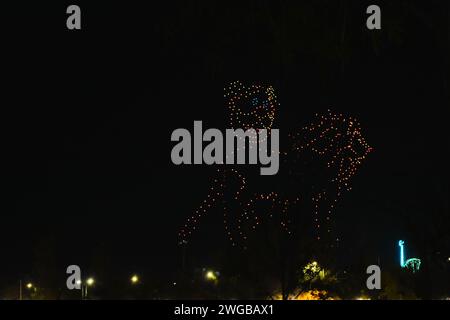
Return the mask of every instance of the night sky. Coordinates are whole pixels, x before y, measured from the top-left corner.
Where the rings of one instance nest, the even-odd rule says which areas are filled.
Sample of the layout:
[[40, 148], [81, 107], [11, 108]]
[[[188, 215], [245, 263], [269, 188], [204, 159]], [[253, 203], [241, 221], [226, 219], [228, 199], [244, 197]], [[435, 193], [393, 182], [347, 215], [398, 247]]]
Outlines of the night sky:
[[[77, 2], [82, 8], [82, 31], [70, 32], [65, 27], [65, 9], [69, 3], [11, 5], [1, 10], [2, 58], [1, 134], [2, 138], [1, 213], [0, 252], [0, 284], [7, 284], [32, 274], [35, 263], [44, 263], [64, 277], [66, 265], [77, 264], [89, 272], [98, 273], [101, 264], [113, 276], [138, 271], [144, 274], [160, 275], [169, 281], [180, 265], [181, 255], [177, 243], [177, 230], [206, 194], [214, 169], [206, 166], [174, 166], [170, 159], [172, 131], [179, 127], [193, 130], [193, 120], [202, 120], [205, 127], [225, 129], [227, 125], [223, 89], [230, 81], [273, 85], [280, 103], [274, 127], [279, 129], [282, 136], [307, 124], [316, 113], [329, 109], [359, 118], [367, 142], [374, 149], [353, 180], [353, 191], [345, 194], [336, 212], [336, 228], [342, 235], [341, 253], [342, 263], [349, 266], [380, 261], [382, 265], [397, 263], [397, 240], [406, 239], [410, 256], [450, 256], [448, 95], [449, 55], [448, 3], [444, 1], [377, 1], [383, 9], [383, 30], [370, 32], [365, 26], [367, 1], [321, 1], [272, 5], [270, 1], [251, 1], [236, 7], [229, 3], [218, 4], [203, 0], [196, 4], [170, 3], [159, 5], [92, 3]], [[191, 259], [198, 265], [216, 263], [215, 256], [226, 244], [220, 220], [211, 215], [190, 248]]]

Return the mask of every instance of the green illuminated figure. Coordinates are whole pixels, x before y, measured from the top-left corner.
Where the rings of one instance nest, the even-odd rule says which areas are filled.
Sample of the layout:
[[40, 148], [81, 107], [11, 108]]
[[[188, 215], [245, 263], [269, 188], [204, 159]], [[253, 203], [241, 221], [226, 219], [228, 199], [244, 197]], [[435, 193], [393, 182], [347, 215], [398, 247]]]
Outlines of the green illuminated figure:
[[414, 273], [420, 270], [421, 260], [417, 258], [411, 258], [406, 260], [406, 263], [405, 261], [404, 242], [403, 240], [399, 240], [398, 244], [400, 248], [400, 264], [402, 268], [406, 268], [410, 269]]

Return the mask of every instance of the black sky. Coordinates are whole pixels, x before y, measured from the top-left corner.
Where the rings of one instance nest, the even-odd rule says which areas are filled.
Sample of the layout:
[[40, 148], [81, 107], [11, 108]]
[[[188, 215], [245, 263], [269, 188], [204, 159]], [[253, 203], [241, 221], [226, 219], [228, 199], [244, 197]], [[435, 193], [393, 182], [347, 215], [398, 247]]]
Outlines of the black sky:
[[[176, 167], [170, 163], [170, 134], [176, 127], [192, 128], [193, 120], [203, 120], [205, 126], [223, 128], [227, 125], [222, 89], [229, 81], [260, 82], [273, 85], [281, 104], [275, 125], [282, 132], [294, 131], [311, 120], [315, 112], [330, 109], [358, 117], [368, 142], [374, 149], [354, 180], [354, 190], [345, 196], [339, 207], [337, 226], [341, 231], [348, 263], [380, 256], [387, 261], [396, 258], [395, 240], [406, 238], [420, 255], [430, 251], [450, 250], [449, 237], [443, 244], [435, 237], [450, 230], [448, 206], [449, 179], [448, 90], [448, 5], [445, 1], [422, 1], [409, 5], [379, 1], [383, 11], [383, 30], [370, 32], [365, 27], [365, 2], [346, 2], [345, 20], [346, 28], [343, 36], [343, 11], [339, 1], [312, 1], [301, 4], [272, 4], [267, 1], [252, 1], [237, 7], [203, 1], [197, 4], [168, 4], [162, 5], [81, 3], [84, 29], [76, 33], [65, 29], [65, 4], [14, 4], [1, 11], [2, 52], [2, 156], [4, 160], [2, 178], [2, 216], [0, 281], [4, 283], [31, 273], [35, 247], [42, 242], [54, 247], [57, 268], [74, 263], [91, 268], [99, 251], [111, 262], [111, 269], [120, 273], [140, 269], [168, 275], [179, 267], [177, 229], [206, 193], [213, 170], [204, 166]], [[210, 245], [202, 256], [203, 245], [200, 240], [196, 252], [201, 261], [208, 261]], [[211, 223], [207, 228], [220, 234], [222, 226]]]

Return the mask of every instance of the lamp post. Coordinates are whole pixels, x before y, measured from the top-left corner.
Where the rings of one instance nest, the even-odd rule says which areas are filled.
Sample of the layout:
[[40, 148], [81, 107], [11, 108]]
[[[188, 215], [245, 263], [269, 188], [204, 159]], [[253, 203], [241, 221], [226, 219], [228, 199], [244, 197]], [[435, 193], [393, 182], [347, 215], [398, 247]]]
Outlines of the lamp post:
[[[23, 289], [22, 280], [19, 280], [19, 300], [23, 300]], [[28, 289], [30, 292], [33, 288], [35, 292], [36, 291], [36, 287], [34, 287], [33, 283], [29, 282], [25, 285], [26, 289]]]
[[93, 286], [95, 282], [96, 281], [92, 278], [88, 278], [86, 281], [85, 290], [85, 298], [87, 298], [88, 294], [88, 288], [89, 286]]
[[89, 286], [93, 286], [95, 283], [95, 282], [94, 278], [90, 277], [92, 278], [88, 278], [84, 283], [80, 280], [77, 281], [77, 284], [81, 285], [81, 288], [82, 300], [86, 300], [88, 296], [88, 288]]
[[209, 269], [210, 270], [206, 269], [204, 271], [204, 277], [206, 281], [211, 283], [212, 285], [213, 283], [213, 287], [217, 300], [220, 296], [220, 286], [218, 286], [220, 274], [218, 271], [216, 271]]

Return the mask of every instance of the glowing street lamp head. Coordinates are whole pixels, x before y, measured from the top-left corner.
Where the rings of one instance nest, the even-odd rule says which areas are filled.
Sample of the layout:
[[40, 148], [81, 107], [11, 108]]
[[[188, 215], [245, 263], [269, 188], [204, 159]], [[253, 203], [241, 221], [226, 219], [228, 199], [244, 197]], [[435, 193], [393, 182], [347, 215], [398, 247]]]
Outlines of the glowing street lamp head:
[[26, 287], [29, 289], [33, 288], [33, 284], [31, 283], [27, 283]]
[[92, 286], [95, 282], [96, 281], [92, 278], [88, 278], [86, 281], [87, 285]]
[[215, 272], [210, 270], [206, 272], [205, 277], [207, 280], [211, 281], [215, 281], [217, 280], [217, 276]]
[[133, 275], [130, 280], [131, 280], [132, 285], [133, 284], [137, 284], [139, 281], [139, 277], [137, 275]]

